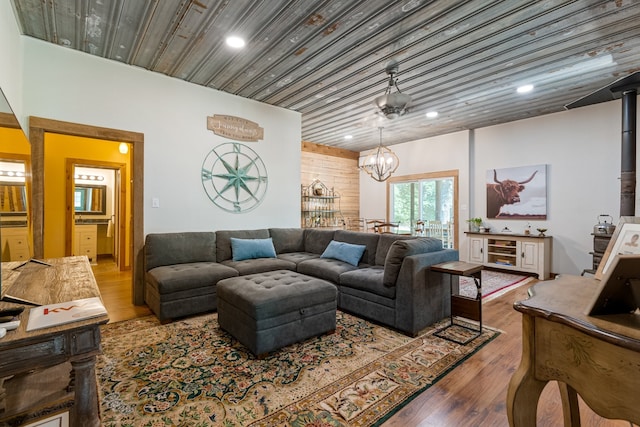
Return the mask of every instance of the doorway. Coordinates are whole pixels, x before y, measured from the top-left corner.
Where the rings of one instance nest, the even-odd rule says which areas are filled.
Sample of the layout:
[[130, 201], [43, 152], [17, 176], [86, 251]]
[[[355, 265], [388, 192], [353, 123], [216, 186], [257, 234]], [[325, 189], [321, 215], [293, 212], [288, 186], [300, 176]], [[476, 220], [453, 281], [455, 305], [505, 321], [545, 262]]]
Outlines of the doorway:
[[458, 248], [458, 234], [456, 228], [458, 221], [458, 170], [452, 170], [389, 178], [387, 183], [388, 201], [388, 216], [392, 222], [398, 222], [405, 227], [404, 231], [408, 233], [415, 233], [441, 239], [445, 248]]
[[143, 209], [144, 167], [144, 135], [140, 133], [92, 126], [41, 118], [31, 116], [29, 120], [29, 138], [31, 145], [33, 197], [33, 222], [34, 256], [41, 259], [44, 255], [44, 227], [45, 221], [44, 198], [45, 133], [51, 133], [127, 143], [131, 149], [131, 170], [129, 179], [131, 183], [131, 196], [130, 217], [131, 238], [127, 249], [130, 254], [132, 273], [132, 287], [131, 291], [133, 304], [138, 305], [144, 304], [144, 293], [142, 260], [144, 241]]
[[127, 232], [127, 206], [131, 204], [127, 199], [128, 192], [126, 188], [126, 164], [82, 159], [68, 158], [66, 162], [66, 205], [65, 209], [67, 213], [65, 232], [65, 256], [84, 254], [79, 243], [82, 228], [92, 229], [95, 238], [86, 250], [91, 254], [90, 259], [96, 265], [101, 256], [110, 255], [118, 270], [123, 272], [131, 267], [131, 260], [125, 259], [126, 249], [126, 243], [129, 239]]

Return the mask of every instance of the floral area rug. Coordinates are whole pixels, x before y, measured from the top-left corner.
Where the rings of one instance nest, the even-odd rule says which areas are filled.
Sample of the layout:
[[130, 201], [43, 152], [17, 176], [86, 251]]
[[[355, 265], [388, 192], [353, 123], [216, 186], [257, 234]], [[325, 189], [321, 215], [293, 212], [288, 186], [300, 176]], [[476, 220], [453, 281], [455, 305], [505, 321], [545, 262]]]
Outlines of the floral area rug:
[[[535, 279], [531, 277], [488, 270], [481, 270], [482, 301], [488, 301], [497, 297], [517, 287], [527, 284]], [[477, 289], [472, 278], [466, 277], [460, 277], [460, 294], [468, 297], [475, 298], [477, 293]]]
[[[107, 325], [102, 328], [102, 355], [98, 356], [97, 370], [101, 419], [103, 426], [370, 426], [379, 424], [499, 334], [491, 328], [483, 328], [483, 334], [465, 346], [432, 335], [438, 328], [448, 324], [448, 319], [429, 328], [415, 339], [338, 311], [336, 333], [319, 336], [274, 352], [259, 360], [227, 333], [218, 328], [216, 313], [207, 314], [163, 325], [153, 316]], [[445, 330], [459, 340], [474, 332], [455, 326]]]

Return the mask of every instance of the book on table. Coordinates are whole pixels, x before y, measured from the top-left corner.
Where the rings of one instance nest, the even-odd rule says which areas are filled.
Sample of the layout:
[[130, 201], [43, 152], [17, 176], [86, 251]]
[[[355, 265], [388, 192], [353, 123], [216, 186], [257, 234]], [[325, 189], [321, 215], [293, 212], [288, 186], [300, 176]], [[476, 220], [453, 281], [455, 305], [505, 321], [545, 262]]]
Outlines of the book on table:
[[54, 304], [50, 304], [31, 308], [29, 312], [29, 317], [26, 330], [29, 331], [56, 326], [100, 316], [107, 315], [107, 311], [99, 297], [93, 297]]

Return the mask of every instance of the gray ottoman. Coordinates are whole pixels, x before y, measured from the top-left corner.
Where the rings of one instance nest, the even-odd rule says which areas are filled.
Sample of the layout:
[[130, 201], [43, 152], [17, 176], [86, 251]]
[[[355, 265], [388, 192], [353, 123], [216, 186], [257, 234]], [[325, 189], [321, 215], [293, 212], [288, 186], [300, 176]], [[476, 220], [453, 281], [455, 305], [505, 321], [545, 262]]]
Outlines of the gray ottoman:
[[307, 276], [289, 270], [278, 270], [270, 272], [259, 273], [220, 280], [217, 285], [217, 299], [218, 321], [221, 328], [229, 333], [259, 357], [269, 352], [323, 333], [336, 330], [337, 287], [327, 281]]

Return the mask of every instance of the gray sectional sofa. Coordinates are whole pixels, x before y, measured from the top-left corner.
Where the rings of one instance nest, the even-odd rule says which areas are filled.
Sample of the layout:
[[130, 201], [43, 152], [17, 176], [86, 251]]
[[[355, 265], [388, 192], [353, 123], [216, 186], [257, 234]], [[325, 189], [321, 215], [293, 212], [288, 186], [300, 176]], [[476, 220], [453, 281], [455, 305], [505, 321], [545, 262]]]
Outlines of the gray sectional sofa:
[[[339, 309], [386, 325], [412, 336], [427, 326], [448, 316], [450, 312], [450, 293], [449, 278], [439, 273], [433, 272], [427, 267], [443, 262], [458, 260], [458, 250], [443, 249], [441, 241], [437, 239], [390, 234], [377, 234], [343, 230], [288, 228], [267, 229], [205, 232], [155, 233], [146, 236], [144, 252], [145, 266], [145, 301], [158, 318], [163, 321], [217, 309], [216, 284], [221, 280], [238, 276], [282, 270], [288, 270], [328, 281], [336, 286], [338, 292], [337, 303]], [[275, 256], [234, 260], [232, 239], [272, 239]], [[357, 265], [322, 255], [332, 241], [366, 247]]]

